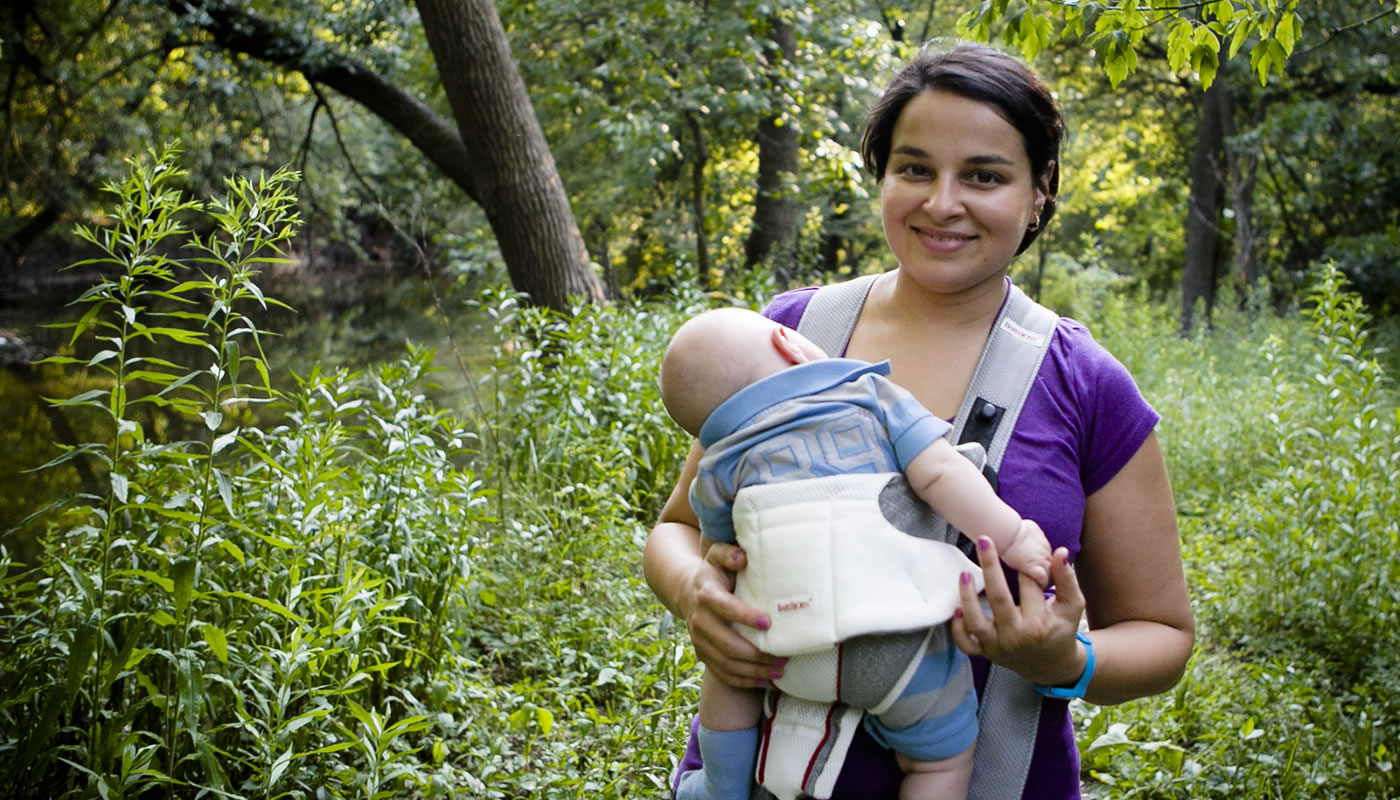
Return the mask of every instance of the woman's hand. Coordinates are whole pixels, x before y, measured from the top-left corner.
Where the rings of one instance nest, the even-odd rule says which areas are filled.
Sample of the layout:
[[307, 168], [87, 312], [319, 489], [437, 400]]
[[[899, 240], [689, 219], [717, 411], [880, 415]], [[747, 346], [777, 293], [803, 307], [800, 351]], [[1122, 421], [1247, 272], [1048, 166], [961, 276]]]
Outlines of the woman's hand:
[[761, 613], [737, 599], [733, 594], [734, 574], [747, 566], [744, 552], [734, 545], [715, 543], [709, 546], [704, 559], [696, 568], [681, 602], [688, 631], [698, 657], [716, 677], [738, 688], [763, 687], [782, 675], [781, 666], [786, 660], [764, 654], [735, 631], [733, 625], [739, 624], [761, 629], [768, 628], [769, 620]]
[[982, 610], [970, 574], [965, 573], [960, 587], [961, 603], [952, 624], [954, 639], [959, 648], [969, 655], [978, 655], [1018, 673], [1034, 683], [1046, 685], [1072, 684], [1083, 674], [1086, 656], [1075, 635], [1086, 604], [1073, 569], [1068, 565], [1068, 551], [1064, 548], [1056, 549], [1051, 557], [1050, 574], [1055, 586], [1055, 594], [1048, 599], [1035, 580], [1024, 574], [1019, 574], [1019, 607], [1013, 599], [994, 544], [988, 537], [978, 539], [978, 558], [984, 574], [986, 596], [992, 613], [989, 618]]
[[643, 557], [644, 574], [655, 595], [672, 613], [684, 620], [699, 660], [720, 679], [738, 688], [761, 687], [780, 675], [784, 660], [763, 653], [736, 632], [733, 626], [740, 624], [758, 628], [769, 624], [757, 610], [733, 597], [734, 575], [746, 567], [744, 552], [732, 544], [702, 543], [697, 518], [689, 503], [688, 492], [703, 451], [695, 441], [675, 487], [663, 507], [659, 520], [648, 538]]

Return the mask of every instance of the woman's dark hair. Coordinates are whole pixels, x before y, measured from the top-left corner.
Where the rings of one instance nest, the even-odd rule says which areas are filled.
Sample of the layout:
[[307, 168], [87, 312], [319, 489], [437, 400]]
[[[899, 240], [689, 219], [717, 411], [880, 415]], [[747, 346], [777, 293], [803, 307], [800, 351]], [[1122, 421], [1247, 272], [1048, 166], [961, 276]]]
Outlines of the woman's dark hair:
[[1041, 80], [1015, 58], [986, 45], [960, 44], [950, 49], [925, 48], [898, 73], [876, 102], [867, 117], [861, 148], [865, 168], [879, 180], [883, 180], [890, 155], [894, 127], [907, 102], [926, 90], [944, 91], [990, 105], [1023, 136], [1034, 180], [1047, 189], [1048, 198], [1041, 210], [1037, 227], [1026, 232], [1017, 253], [1025, 250], [1053, 216], [1058, 189], [1059, 151], [1064, 132], [1064, 122], [1054, 98]]

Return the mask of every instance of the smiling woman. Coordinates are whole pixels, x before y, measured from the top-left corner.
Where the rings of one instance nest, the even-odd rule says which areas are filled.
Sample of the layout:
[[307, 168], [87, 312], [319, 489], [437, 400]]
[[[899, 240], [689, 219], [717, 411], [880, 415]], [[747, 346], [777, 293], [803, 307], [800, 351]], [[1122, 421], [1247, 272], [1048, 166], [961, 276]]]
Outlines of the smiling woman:
[[[1009, 438], [998, 471], [1000, 497], [1017, 512], [1041, 526], [1055, 549], [1050, 571], [1055, 590], [1047, 595], [1028, 577], [1003, 572], [991, 541], [978, 542], [991, 617], [984, 613], [967, 581], [961, 588], [961, 615], [951, 623], [956, 645], [971, 656], [979, 696], [993, 664], [1018, 677], [1034, 717], [1025, 733], [991, 723], [981, 733], [1023, 741], [1024, 770], [978, 761], [969, 797], [1068, 800], [1079, 797], [1079, 763], [1066, 696], [1110, 704], [1164, 691], [1178, 681], [1193, 647], [1194, 627], [1180, 556], [1173, 498], [1154, 430], [1158, 418], [1125, 369], [1076, 322], [1061, 317]], [[872, 281], [842, 355], [867, 361], [890, 360], [889, 377], [940, 418], [957, 416], [992, 330], [1013, 290], [1006, 278], [1012, 259], [1031, 243], [1054, 213], [1063, 122], [1048, 89], [1018, 61], [990, 47], [965, 45], [944, 51], [925, 50], [900, 72], [871, 110], [861, 148], [866, 167], [880, 183], [884, 232], [900, 266]], [[746, 568], [746, 554], [730, 544], [701, 549], [696, 514], [686, 499], [701, 450], [695, 447], [646, 545], [645, 568], [649, 584], [667, 607], [684, 619], [707, 675], [739, 688], [764, 686], [783, 675], [784, 661], [755, 649], [733, 626], [760, 627], [759, 613], [731, 595], [732, 573]], [[801, 787], [819, 797], [904, 797], [895, 756], [860, 729], [851, 735], [833, 783]], [[678, 784], [688, 791], [707, 784], [729, 759], [722, 748], [707, 750], [703, 734], [683, 759]], [[797, 328], [816, 290], [808, 287], [777, 296], [764, 313], [775, 321]], [[1086, 613], [1089, 633], [1077, 633]]]

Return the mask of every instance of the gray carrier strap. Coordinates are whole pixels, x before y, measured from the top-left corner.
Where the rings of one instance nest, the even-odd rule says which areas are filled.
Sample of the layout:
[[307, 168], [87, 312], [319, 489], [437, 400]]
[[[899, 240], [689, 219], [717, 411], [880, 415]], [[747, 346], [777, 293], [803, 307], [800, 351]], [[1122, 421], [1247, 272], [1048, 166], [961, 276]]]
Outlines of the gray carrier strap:
[[[953, 426], [952, 434], [958, 443], [978, 442], [984, 449], [993, 480], [1017, 420], [1047, 352], [1058, 317], [1011, 284], [1007, 298], [999, 312]], [[969, 800], [1004, 800], [1021, 797], [1034, 749], [1042, 700], [1030, 682], [1013, 671], [992, 664], [979, 704], [979, 728]], [[797, 329], [833, 357], [843, 353], [875, 276], [864, 277], [821, 288], [811, 298]], [[956, 544], [960, 534], [942, 522], [944, 541]]]
[[866, 275], [842, 283], [823, 286], [814, 293], [807, 306], [796, 330], [823, 349], [832, 358], [841, 357], [852, 333], [870, 289], [879, 275]]

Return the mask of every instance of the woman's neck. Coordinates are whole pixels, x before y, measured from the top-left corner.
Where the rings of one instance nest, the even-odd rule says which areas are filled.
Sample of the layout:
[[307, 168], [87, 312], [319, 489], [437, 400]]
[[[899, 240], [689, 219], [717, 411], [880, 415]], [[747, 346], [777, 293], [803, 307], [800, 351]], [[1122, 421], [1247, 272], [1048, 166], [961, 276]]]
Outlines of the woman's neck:
[[964, 331], [969, 328], [988, 330], [1005, 299], [1007, 290], [1004, 272], [962, 292], [950, 294], [931, 291], [917, 282], [902, 270], [896, 270], [877, 282], [875, 289], [882, 290], [877, 301], [884, 306], [881, 316], [899, 326], [935, 333], [939, 331]]
[[956, 413], [1006, 293], [1006, 282], [1001, 278], [985, 282], [970, 290], [953, 295], [931, 293], [898, 271], [880, 278], [872, 288], [847, 350], [850, 357], [873, 361], [888, 358], [891, 362], [891, 379], [908, 390], [933, 413], [947, 419]]

